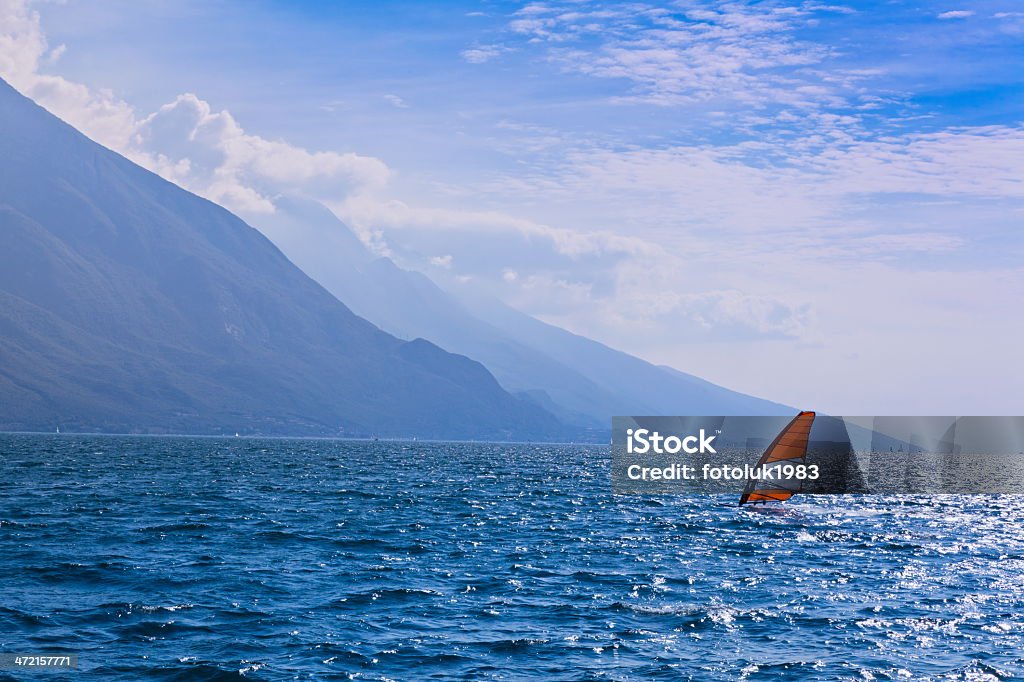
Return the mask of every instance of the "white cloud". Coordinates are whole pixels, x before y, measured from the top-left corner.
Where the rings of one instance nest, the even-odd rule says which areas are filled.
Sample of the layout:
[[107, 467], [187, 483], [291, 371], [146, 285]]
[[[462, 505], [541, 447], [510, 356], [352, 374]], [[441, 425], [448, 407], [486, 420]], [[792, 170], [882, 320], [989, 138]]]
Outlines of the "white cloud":
[[860, 74], [832, 69], [827, 79], [816, 69], [833, 55], [829, 47], [798, 38], [798, 30], [817, 20], [817, 14], [850, 14], [849, 8], [809, 4], [799, 7], [780, 6], [773, 3], [751, 4], [728, 2], [702, 8], [686, 5], [677, 10], [646, 4], [588, 4], [530, 5], [517, 12], [508, 29], [534, 43], [550, 45], [550, 59], [564, 69], [602, 78], [625, 80], [633, 84], [633, 93], [622, 99], [660, 104], [722, 100], [730, 100], [756, 106], [771, 104], [813, 108], [855, 97]]
[[508, 47], [501, 45], [481, 45], [476, 47], [464, 50], [459, 54], [464, 60], [470, 63], [477, 64], [485, 63], [494, 59], [509, 51]]
[[66, 51], [66, 45], [62, 44], [49, 51], [46, 57], [46, 61], [50, 64], [55, 64], [63, 55]]
[[63, 44], [50, 51], [37, 14], [25, 0], [0, 0], [0, 75], [13, 86], [90, 137], [188, 189], [242, 213], [273, 211], [272, 197], [278, 193], [299, 190], [319, 198], [339, 199], [352, 192], [365, 191], [384, 185], [390, 173], [383, 161], [351, 153], [312, 151], [245, 132], [228, 111], [212, 112], [210, 105], [192, 93], [182, 95], [145, 117], [109, 90], [96, 90], [45, 71], [64, 51]]
[[93, 91], [82, 85], [71, 82], [59, 76], [48, 75], [40, 72], [40, 64], [54, 62], [64, 50], [59, 46], [50, 51], [40, 25], [39, 15], [21, 0], [0, 0], [0, 75], [17, 89], [104, 145], [121, 151], [128, 148], [135, 121], [133, 108], [106, 90]]
[[969, 10], [949, 10], [936, 15], [938, 19], [943, 20], [964, 19], [973, 16], [976, 12]]
[[992, 15], [994, 19], [998, 20], [997, 29], [1000, 33], [1016, 36], [1024, 35], [1024, 12], [1018, 11], [1010, 11], [1008, 12], [998, 12]]
[[394, 94], [386, 94], [383, 98], [397, 108], [408, 108], [408, 104], [399, 96]]
[[313, 152], [279, 141], [274, 141], [246, 133], [228, 111], [213, 112], [208, 104], [193, 94], [184, 94], [139, 122], [135, 137], [136, 144], [142, 150], [150, 165], [171, 179], [220, 203], [244, 212], [273, 211], [272, 197], [277, 193], [299, 192], [322, 199], [331, 199], [383, 186], [389, 178], [389, 169], [380, 160], [351, 153]]

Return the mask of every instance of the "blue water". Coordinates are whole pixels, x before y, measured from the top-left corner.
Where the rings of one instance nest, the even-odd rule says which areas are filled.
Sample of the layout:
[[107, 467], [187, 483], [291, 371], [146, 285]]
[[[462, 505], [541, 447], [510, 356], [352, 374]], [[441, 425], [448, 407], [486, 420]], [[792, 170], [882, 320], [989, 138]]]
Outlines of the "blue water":
[[318, 679], [771, 680], [1002, 679], [1024, 674], [1024, 512], [1019, 498], [982, 496], [943, 499], [805, 498], [770, 512], [737, 510], [730, 498], [612, 497], [608, 450], [601, 447], [0, 435], [0, 653], [74, 653], [80, 658], [77, 672], [0, 671], [0, 679]]

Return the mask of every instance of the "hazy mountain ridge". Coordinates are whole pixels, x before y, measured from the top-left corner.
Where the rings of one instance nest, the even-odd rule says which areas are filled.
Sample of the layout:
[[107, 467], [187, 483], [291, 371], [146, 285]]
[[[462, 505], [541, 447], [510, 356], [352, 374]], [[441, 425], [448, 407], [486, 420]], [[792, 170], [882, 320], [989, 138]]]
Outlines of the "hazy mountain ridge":
[[315, 202], [294, 197], [280, 197], [275, 214], [254, 217], [252, 221], [296, 263], [359, 314], [401, 338], [425, 337], [442, 347], [481, 361], [507, 390], [527, 396], [567, 422], [586, 429], [607, 430], [612, 415], [667, 414], [792, 414], [791, 408], [735, 392], [671, 368], [660, 367], [523, 314], [498, 301], [444, 291], [422, 273], [403, 269], [389, 259], [374, 256], [334, 214]]
[[292, 264], [269, 240], [223, 208], [189, 193], [91, 141], [0, 81], [0, 360], [0, 429], [75, 428], [108, 431], [251, 432], [287, 434], [416, 435], [421, 437], [562, 438], [566, 432], [549, 413], [504, 391], [482, 365], [419, 341], [406, 343], [354, 314]]
[[614, 400], [612, 415], [662, 414], [667, 415], [784, 415], [796, 412], [790, 407], [734, 391], [673, 368], [656, 365], [593, 340], [539, 320], [492, 299], [461, 296], [462, 300], [473, 313], [522, 344], [539, 349], [556, 361], [590, 379]]

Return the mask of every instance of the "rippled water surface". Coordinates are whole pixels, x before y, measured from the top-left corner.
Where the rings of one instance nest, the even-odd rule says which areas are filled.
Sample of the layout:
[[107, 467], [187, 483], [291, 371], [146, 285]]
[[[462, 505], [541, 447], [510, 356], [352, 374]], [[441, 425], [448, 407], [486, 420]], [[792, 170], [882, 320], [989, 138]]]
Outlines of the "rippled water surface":
[[[74, 673], [35, 673], [33, 679], [441, 679], [695, 680], [850, 679], [1004, 679], [1024, 674], [1024, 516], [1020, 498], [976, 496], [935, 499], [801, 498], [771, 511], [738, 510], [731, 498], [612, 497], [607, 447], [0, 435], [0, 653], [77, 653], [80, 667]], [[23, 673], [6, 670], [0, 679], [24, 679]]]

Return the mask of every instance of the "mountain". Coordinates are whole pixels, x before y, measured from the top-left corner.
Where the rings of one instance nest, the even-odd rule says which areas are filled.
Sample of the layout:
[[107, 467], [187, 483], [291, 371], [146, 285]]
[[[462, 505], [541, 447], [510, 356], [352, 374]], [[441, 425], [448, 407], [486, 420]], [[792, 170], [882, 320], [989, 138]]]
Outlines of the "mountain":
[[532, 401], [510, 395], [481, 364], [420, 339], [400, 340], [359, 317], [290, 262], [267, 238], [225, 209], [181, 189], [91, 141], [0, 80], [0, 429], [213, 433], [311, 434], [526, 439], [565, 437], [558, 420]]
[[475, 315], [499, 329], [511, 339], [533, 348], [542, 349], [546, 355], [570, 369], [587, 376], [615, 401], [616, 415], [750, 415], [790, 415], [797, 412], [791, 407], [734, 391], [670, 367], [656, 365], [587, 338], [543, 322], [489, 298], [482, 298], [465, 295], [461, 299]]
[[375, 257], [333, 213], [315, 201], [291, 197], [280, 197], [274, 215], [253, 217], [253, 222], [299, 266], [358, 313], [401, 338], [423, 337], [453, 352], [464, 354], [482, 362], [508, 391], [529, 397], [564, 421], [584, 429], [607, 431], [612, 415], [681, 414], [736, 415], [792, 415], [793, 409], [729, 390], [671, 368], [660, 367], [532, 318], [495, 300], [447, 293], [421, 273], [402, 269], [389, 259]]

